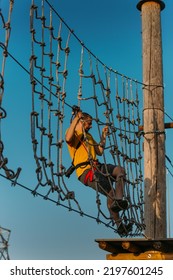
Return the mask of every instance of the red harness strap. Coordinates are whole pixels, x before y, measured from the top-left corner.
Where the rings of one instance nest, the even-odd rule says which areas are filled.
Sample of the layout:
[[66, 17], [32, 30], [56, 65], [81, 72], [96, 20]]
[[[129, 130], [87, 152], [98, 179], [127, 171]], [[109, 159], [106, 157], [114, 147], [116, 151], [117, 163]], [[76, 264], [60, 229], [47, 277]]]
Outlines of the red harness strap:
[[[98, 168], [94, 167], [93, 168], [89, 170], [85, 176], [84, 180], [84, 184], [86, 184], [88, 180], [91, 182], [93, 181], [94, 177], [94, 171]], [[94, 162], [95, 165], [99, 165], [99, 163], [97, 160], [95, 161]]]
[[88, 180], [91, 182], [92, 182], [94, 177], [94, 173], [92, 169], [90, 169], [85, 176], [84, 180], [84, 184], [86, 184]]

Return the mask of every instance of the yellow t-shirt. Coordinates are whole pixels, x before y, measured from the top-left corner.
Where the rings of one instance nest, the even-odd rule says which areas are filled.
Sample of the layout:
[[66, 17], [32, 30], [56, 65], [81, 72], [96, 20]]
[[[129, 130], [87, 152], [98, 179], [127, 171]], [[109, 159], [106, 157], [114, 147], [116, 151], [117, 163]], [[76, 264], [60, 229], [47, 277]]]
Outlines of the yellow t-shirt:
[[[69, 153], [73, 161], [74, 166], [82, 162], [85, 162], [89, 160], [89, 158], [94, 160], [98, 159], [96, 157], [95, 146], [97, 143], [94, 139], [90, 133], [86, 133], [86, 141], [82, 141], [80, 145], [76, 150], [76, 148], [80, 140], [83, 135], [82, 133], [79, 133], [79, 135], [76, 131], [72, 142], [73, 143], [67, 144], [69, 152]], [[87, 169], [91, 167], [90, 163], [77, 168], [76, 171], [78, 177], [82, 175], [83, 172]]]

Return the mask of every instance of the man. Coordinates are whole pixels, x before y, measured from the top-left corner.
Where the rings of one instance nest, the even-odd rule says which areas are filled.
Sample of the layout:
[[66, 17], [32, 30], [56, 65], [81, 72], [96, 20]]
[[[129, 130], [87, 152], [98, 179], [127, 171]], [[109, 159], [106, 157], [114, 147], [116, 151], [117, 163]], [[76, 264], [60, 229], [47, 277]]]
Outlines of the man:
[[[89, 132], [92, 127], [92, 117], [87, 113], [81, 112], [83, 111], [78, 111], [72, 121], [69, 128], [67, 130], [65, 138], [72, 161], [74, 167], [75, 167], [78, 179], [85, 185], [90, 187], [101, 193], [107, 197], [107, 205], [111, 216], [114, 220], [117, 225], [117, 231], [121, 236], [126, 235], [132, 230], [132, 224], [123, 224], [119, 218], [119, 212], [128, 208], [128, 204], [127, 200], [123, 200], [125, 172], [123, 167], [110, 164], [100, 164], [97, 159], [97, 156], [102, 156], [106, 142], [106, 137], [108, 133], [108, 126], [105, 126], [102, 131], [102, 135], [99, 143], [97, 143]], [[113, 183], [116, 182], [116, 189], [113, 188]]]

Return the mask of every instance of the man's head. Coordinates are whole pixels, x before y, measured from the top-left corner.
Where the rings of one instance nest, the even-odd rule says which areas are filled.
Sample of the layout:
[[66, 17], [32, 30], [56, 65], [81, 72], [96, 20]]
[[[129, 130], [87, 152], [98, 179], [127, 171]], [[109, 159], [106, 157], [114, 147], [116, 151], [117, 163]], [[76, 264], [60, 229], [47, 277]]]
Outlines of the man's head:
[[81, 119], [83, 124], [83, 128], [84, 128], [87, 133], [91, 127], [92, 129], [92, 116], [89, 114], [85, 112], [82, 112], [82, 118]]

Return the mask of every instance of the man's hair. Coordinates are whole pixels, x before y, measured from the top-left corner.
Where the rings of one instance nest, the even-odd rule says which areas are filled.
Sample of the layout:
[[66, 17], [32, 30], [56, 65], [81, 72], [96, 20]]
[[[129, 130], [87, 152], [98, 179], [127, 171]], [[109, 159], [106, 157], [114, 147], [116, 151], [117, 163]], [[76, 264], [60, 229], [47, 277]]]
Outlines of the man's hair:
[[92, 116], [89, 114], [85, 112], [82, 112], [82, 119], [86, 120], [87, 118], [91, 118], [92, 120]]

